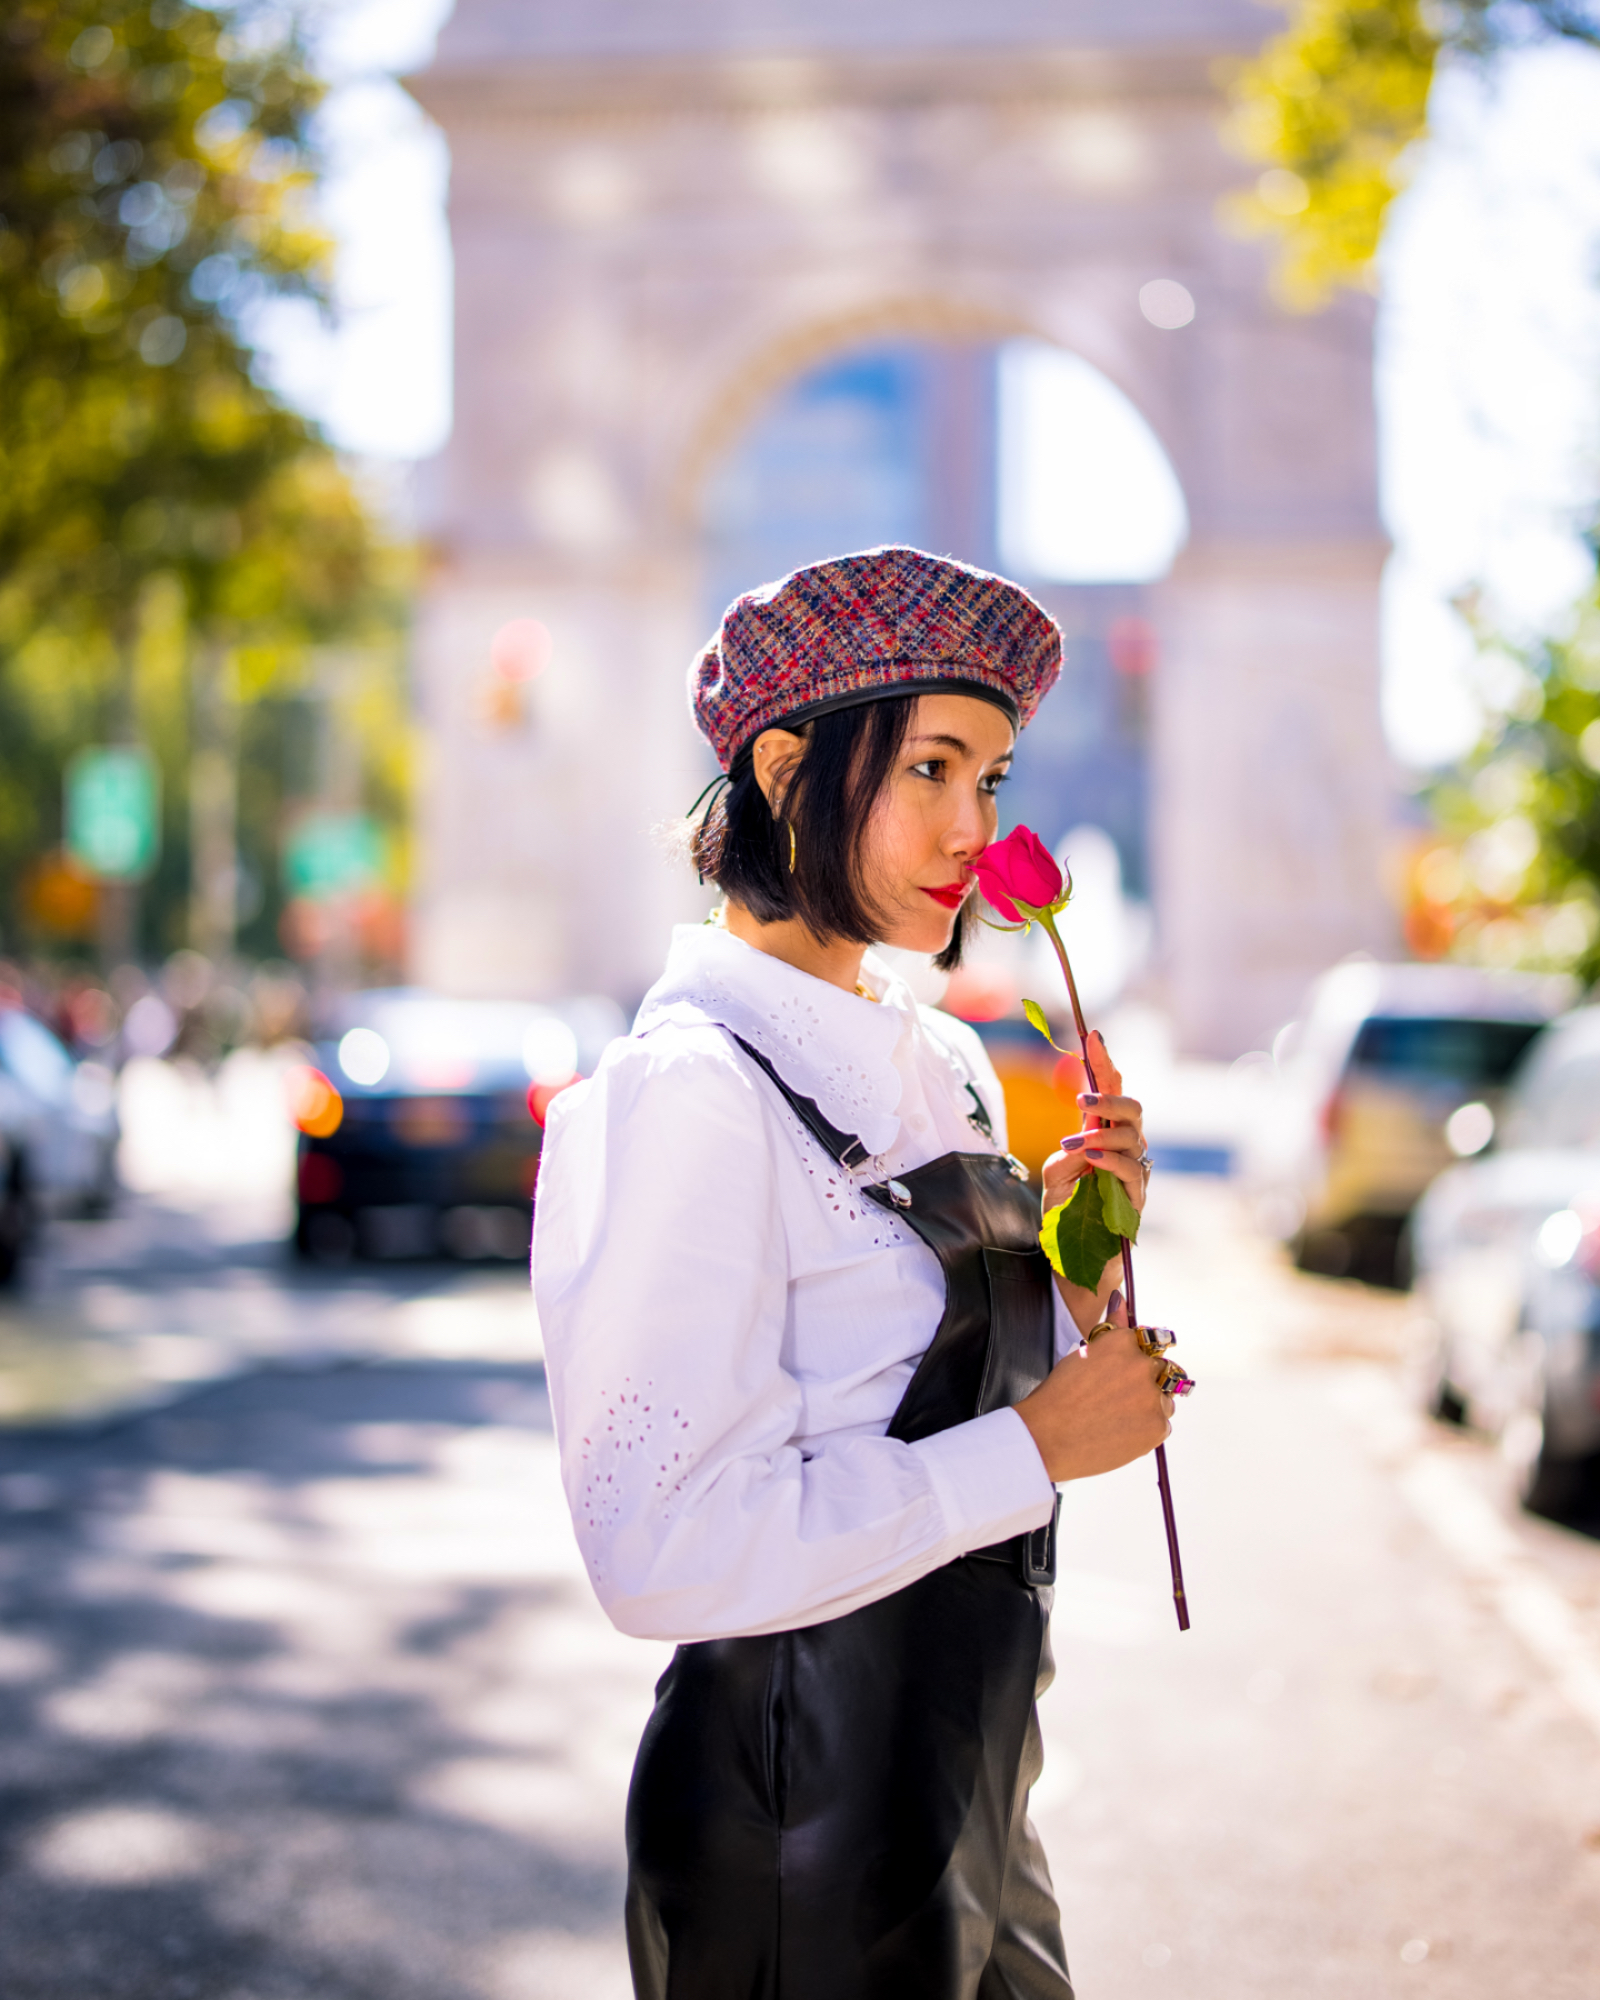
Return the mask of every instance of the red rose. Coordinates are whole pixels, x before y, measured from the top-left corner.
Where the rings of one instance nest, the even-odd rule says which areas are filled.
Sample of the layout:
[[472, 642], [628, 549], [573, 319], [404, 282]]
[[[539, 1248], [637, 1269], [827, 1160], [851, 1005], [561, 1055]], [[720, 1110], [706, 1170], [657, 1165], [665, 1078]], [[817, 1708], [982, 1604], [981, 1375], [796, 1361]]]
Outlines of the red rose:
[[1020, 825], [1003, 839], [988, 846], [973, 863], [979, 887], [986, 901], [1003, 917], [1019, 923], [1040, 910], [1054, 910], [1064, 902], [1069, 887], [1050, 852], [1030, 829]]

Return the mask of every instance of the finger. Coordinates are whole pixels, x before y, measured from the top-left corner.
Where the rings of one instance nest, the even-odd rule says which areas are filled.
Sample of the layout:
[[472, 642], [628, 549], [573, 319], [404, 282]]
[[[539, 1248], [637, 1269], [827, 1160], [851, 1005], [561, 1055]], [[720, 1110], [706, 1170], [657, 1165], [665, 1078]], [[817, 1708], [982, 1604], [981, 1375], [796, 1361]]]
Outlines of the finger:
[[1122, 1288], [1116, 1287], [1109, 1296], [1105, 1314], [1106, 1321], [1125, 1327], [1130, 1324]]
[[1139, 1124], [1142, 1120], [1142, 1103], [1130, 1097], [1087, 1090], [1079, 1094], [1077, 1101], [1087, 1116], [1092, 1115], [1102, 1123], [1126, 1123]]
[[1106, 1152], [1127, 1152], [1137, 1157], [1143, 1149], [1143, 1139], [1141, 1129], [1132, 1125], [1108, 1125], [1074, 1136], [1074, 1141], [1062, 1140], [1063, 1155], [1068, 1156], [1080, 1151], [1090, 1155]]
[[1122, 1091], [1123, 1079], [1111, 1059], [1103, 1038], [1098, 1030], [1093, 1030], [1088, 1037], [1088, 1067], [1095, 1091], [1118, 1096]]
[[1046, 1161], [1043, 1171], [1043, 1188], [1046, 1207], [1053, 1207], [1068, 1199], [1077, 1182], [1093, 1170], [1091, 1163], [1084, 1158], [1080, 1149], [1069, 1153], [1058, 1153]]
[[1167, 1434], [1171, 1435], [1171, 1422], [1175, 1414], [1175, 1404], [1173, 1398], [1164, 1395], [1161, 1399], [1162, 1411], [1168, 1427]]

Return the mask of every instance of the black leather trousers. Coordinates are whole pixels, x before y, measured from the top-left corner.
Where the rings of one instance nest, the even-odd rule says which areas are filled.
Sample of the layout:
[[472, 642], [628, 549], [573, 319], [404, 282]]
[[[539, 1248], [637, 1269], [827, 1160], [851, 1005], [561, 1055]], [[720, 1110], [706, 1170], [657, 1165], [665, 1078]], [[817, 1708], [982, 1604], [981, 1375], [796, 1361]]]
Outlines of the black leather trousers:
[[1034, 1699], [1053, 1675], [1047, 1635], [1048, 1598], [998, 1562], [971, 1556], [836, 1621], [792, 1632], [682, 1646], [666, 1672], [638, 1757], [628, 1810], [628, 1945], [639, 2000], [1072, 2000], [1055, 1899], [1025, 1799], [1043, 1763]]

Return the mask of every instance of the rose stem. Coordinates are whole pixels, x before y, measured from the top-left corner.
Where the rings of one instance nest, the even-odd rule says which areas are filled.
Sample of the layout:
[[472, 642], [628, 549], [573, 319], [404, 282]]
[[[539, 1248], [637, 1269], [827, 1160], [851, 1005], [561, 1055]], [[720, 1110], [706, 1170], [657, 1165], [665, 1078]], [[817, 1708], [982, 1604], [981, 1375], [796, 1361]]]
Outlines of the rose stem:
[[[1164, 1442], [1155, 1448], [1157, 1478], [1172, 1581], [1172, 1592], [1179, 1630], [1188, 1631], [1190, 1624], [1166, 1453]], [[1050, 939], [1064, 975], [1088, 1082], [1096, 1084], [1090, 1064], [1089, 1033], [1068, 955], [1050, 912], [1040, 912], [1039, 920]], [[1131, 1243], [1124, 1237], [1120, 1243], [1125, 1300], [1129, 1325], [1138, 1326]]]

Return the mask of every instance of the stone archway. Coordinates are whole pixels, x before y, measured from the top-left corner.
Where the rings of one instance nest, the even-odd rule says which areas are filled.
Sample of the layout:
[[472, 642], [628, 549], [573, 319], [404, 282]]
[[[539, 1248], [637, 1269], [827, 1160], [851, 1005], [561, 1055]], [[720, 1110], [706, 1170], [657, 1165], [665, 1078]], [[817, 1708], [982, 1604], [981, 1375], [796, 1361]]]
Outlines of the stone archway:
[[[457, 427], [443, 463], [418, 668], [433, 760], [424, 805], [416, 970], [430, 982], [494, 991], [595, 985], [632, 998], [658, 966], [668, 922], [695, 907], [691, 881], [661, 855], [651, 836], [698, 788], [681, 685], [701, 628], [694, 504], [709, 466], [777, 384], [850, 341], [891, 331], [959, 341], [1027, 333], [1079, 353], [1127, 393], [1164, 442], [1189, 500], [1191, 542], [1151, 601], [1162, 644], [1152, 714], [1154, 890], [1166, 991], [1188, 1047], [1234, 1053], [1289, 1013], [1308, 977], [1352, 947], [1383, 948], [1391, 926], [1379, 886], [1388, 781], [1377, 707], [1377, 582], [1385, 548], [1376, 517], [1369, 310], [1349, 300], [1314, 322], [1289, 321], [1266, 301], [1258, 255], [1216, 231], [1215, 199], [1238, 173], [1217, 142], [1214, 60], [1264, 31], [1251, 0], [1137, 0], [1085, 11], [1073, 46], [1038, 0], [961, 0], [932, 23], [908, 0], [874, 10], [870, 46], [842, 0], [764, 9], [760, 33], [683, 8], [642, 12], [612, 0], [512, 9], [462, 0], [415, 92], [449, 132], [458, 295]], [[533, 615], [552, 629], [553, 664], [511, 707], [482, 700], [490, 636], [503, 619]], [[1140, 314], [1139, 288], [1156, 276], [1180, 281], [1197, 301], [1193, 324], [1166, 332]]]

